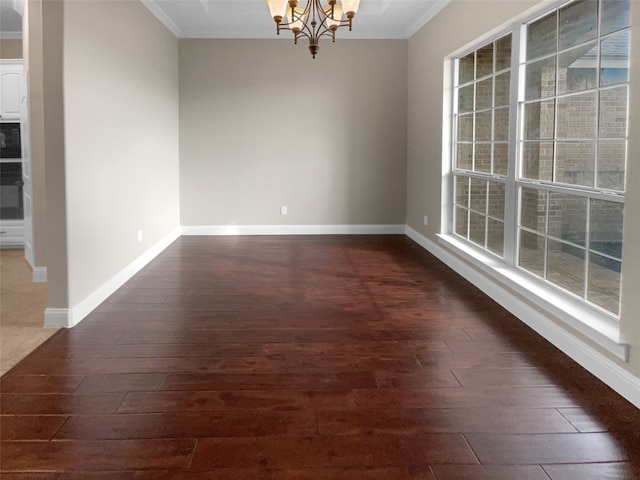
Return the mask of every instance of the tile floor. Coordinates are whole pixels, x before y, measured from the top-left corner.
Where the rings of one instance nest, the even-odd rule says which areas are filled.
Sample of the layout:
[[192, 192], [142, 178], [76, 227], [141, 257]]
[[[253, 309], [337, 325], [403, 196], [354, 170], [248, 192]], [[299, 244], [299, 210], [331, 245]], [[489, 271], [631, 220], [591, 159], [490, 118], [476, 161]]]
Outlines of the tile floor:
[[0, 249], [0, 376], [4, 374], [55, 333], [57, 329], [43, 328], [44, 313], [47, 303], [47, 283], [32, 283], [32, 271], [24, 258], [24, 252], [20, 249]]

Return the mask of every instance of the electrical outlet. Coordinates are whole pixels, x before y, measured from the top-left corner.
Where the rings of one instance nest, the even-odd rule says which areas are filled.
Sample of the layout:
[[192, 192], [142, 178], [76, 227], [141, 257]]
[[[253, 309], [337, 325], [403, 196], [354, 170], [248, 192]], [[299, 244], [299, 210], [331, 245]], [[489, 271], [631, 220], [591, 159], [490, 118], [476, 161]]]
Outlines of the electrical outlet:
[[143, 240], [143, 230], [139, 229], [141, 230], [138, 230], [138, 242], [142, 242]]
[[280, 214], [284, 216], [285, 215], [287, 215], [288, 211], [287, 206], [281, 206], [280, 209]]
[[424, 215], [424, 219], [423, 222], [426, 227], [428, 224], [428, 216], [426, 215]]

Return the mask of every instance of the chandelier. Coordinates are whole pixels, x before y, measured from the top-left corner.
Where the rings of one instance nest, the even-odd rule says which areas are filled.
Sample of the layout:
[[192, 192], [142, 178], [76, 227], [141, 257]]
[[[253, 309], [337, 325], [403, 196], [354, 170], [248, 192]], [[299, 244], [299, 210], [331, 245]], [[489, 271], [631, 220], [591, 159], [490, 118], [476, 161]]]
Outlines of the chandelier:
[[341, 4], [337, 4], [337, 0], [307, 0], [305, 8], [298, 8], [298, 0], [266, 0], [271, 14], [277, 26], [277, 34], [279, 35], [281, 30], [289, 30], [293, 32], [295, 45], [299, 37], [307, 37], [310, 41], [309, 48], [314, 59], [319, 49], [318, 43], [321, 36], [331, 37], [335, 43], [335, 32], [340, 27], [348, 26], [351, 32], [352, 20], [357, 12], [361, 0], [341, 0]]

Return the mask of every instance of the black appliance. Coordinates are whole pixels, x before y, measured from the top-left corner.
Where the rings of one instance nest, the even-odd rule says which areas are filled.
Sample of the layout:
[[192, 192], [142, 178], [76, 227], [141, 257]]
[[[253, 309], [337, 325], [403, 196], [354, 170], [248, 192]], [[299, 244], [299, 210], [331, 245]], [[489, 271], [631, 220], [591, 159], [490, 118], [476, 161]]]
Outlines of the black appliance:
[[4, 160], [7, 159], [19, 159], [22, 157], [21, 146], [21, 131], [19, 122], [8, 122], [4, 123], [0, 123], [0, 159]]
[[22, 164], [18, 162], [2, 162], [0, 165], [0, 220], [22, 220], [24, 217]]

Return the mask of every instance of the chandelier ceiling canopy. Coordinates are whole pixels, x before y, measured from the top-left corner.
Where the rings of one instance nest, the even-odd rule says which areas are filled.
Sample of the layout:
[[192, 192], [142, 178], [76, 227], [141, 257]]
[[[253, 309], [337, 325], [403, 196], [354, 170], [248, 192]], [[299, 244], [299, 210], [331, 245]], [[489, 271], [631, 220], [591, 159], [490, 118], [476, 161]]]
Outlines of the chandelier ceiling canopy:
[[309, 49], [314, 59], [318, 51], [320, 37], [326, 36], [335, 41], [335, 33], [338, 28], [348, 26], [350, 31], [352, 27], [352, 21], [358, 10], [360, 0], [312, 0], [307, 0], [305, 6], [300, 6], [298, 0], [266, 0], [271, 14], [277, 26], [277, 34], [279, 35], [281, 30], [290, 30], [293, 34], [296, 45], [299, 37], [305, 37], [309, 39]]

